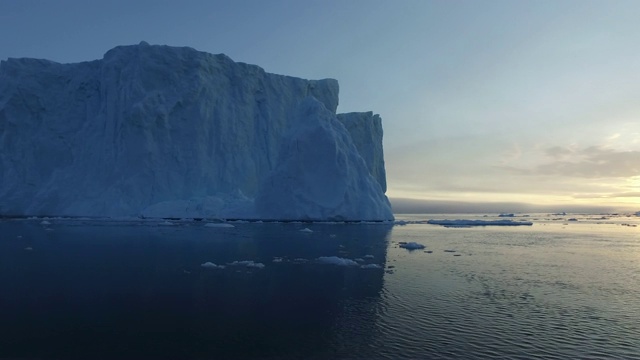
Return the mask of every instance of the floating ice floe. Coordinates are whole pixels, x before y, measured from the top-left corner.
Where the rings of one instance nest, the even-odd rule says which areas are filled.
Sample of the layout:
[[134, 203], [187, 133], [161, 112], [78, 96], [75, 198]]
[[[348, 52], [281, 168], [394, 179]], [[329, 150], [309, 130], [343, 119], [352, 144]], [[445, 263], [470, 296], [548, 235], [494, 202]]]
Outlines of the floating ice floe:
[[266, 266], [262, 263], [257, 263], [251, 260], [246, 260], [242, 261], [234, 261], [230, 263], [227, 263], [227, 265], [232, 266], [244, 266], [250, 268], [256, 268], [261, 269], [265, 267]]
[[526, 221], [500, 220], [428, 220], [427, 223], [437, 225], [458, 227], [481, 226], [530, 226], [534, 223]]
[[368, 254], [370, 255], [366, 255], [365, 254], [364, 259], [373, 259], [374, 257], [375, 256]]
[[227, 223], [207, 223], [206, 222], [205, 227], [210, 227], [227, 228], [234, 228], [235, 226], [231, 224]]
[[44, 220], [41, 222], [40, 221], [40, 225], [50, 225], [52, 224], [48, 221]]
[[304, 228], [304, 229], [299, 230], [300, 232], [311, 233], [314, 231], [308, 228]]
[[367, 269], [381, 269], [382, 267], [380, 265], [376, 264], [368, 264], [364, 265], [361, 265], [360, 268]]
[[318, 257], [316, 260], [320, 263], [324, 264], [328, 264], [342, 266], [355, 266], [359, 265], [357, 262], [350, 259], [337, 257], [338, 256], [330, 256], [328, 257], [324, 256], [322, 257]]
[[283, 262], [283, 258], [279, 257], [274, 257], [272, 261], [275, 263], [279, 263]]
[[401, 242], [400, 244], [399, 242], [399, 247], [407, 249], [407, 250], [411, 250], [424, 249], [425, 247], [424, 245], [416, 243], [417, 242]]
[[202, 264], [201, 263], [201, 267], [209, 269], [223, 269], [226, 267], [223, 265], [218, 265], [214, 263], [210, 262], [206, 262]]

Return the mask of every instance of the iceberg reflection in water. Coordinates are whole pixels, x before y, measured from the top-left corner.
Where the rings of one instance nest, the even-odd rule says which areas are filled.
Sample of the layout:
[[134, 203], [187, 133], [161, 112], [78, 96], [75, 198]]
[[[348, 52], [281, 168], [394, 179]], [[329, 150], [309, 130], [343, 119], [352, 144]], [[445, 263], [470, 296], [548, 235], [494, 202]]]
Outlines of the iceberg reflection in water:
[[[212, 228], [198, 222], [173, 222], [174, 226], [149, 222], [106, 223], [102, 222], [49, 220], [45, 227], [36, 221], [0, 221], [2, 237], [0, 244], [0, 357], [166, 357], [183, 358], [215, 356], [221, 358], [287, 356], [299, 357], [330, 356], [350, 344], [339, 344], [353, 330], [365, 345], [374, 332], [383, 283], [383, 272], [390, 224], [324, 224], [238, 223], [232, 228]], [[324, 263], [316, 259], [330, 256], [363, 260], [362, 265], [376, 264], [381, 266], [345, 266]], [[304, 227], [313, 229], [312, 233], [300, 232]], [[23, 250], [28, 245], [33, 251]]]
[[[172, 227], [156, 222], [124, 222], [64, 221], [52, 219], [0, 221], [0, 358], [13, 357], [50, 358], [89, 357], [236, 358], [386, 359], [407, 358], [611, 358], [640, 359], [640, 307], [638, 218], [611, 215], [606, 217], [571, 214], [563, 217], [531, 214], [532, 226], [449, 228], [425, 223], [428, 216], [404, 217], [396, 224], [233, 223], [234, 227], [206, 227], [203, 222], [172, 221]], [[469, 220], [494, 220], [498, 217], [468, 216]], [[401, 245], [416, 243], [426, 248], [410, 250]]]

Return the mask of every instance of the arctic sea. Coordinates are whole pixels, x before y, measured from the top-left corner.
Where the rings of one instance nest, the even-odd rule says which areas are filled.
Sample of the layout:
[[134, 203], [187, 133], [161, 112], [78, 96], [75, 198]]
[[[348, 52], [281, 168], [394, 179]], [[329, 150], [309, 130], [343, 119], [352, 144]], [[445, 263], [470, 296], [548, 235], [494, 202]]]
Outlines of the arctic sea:
[[[511, 219], [533, 221], [533, 226], [450, 228], [426, 224], [427, 219], [469, 219], [494, 220], [498, 216], [442, 215], [397, 215], [400, 224], [232, 223], [233, 227], [208, 225], [203, 221], [112, 221], [48, 219], [0, 220], [0, 358], [36, 358], [311, 359], [538, 359], [640, 359], [640, 227], [639, 217], [616, 215], [562, 215], [536, 214]], [[401, 242], [417, 242], [426, 248], [410, 251], [400, 247]]]

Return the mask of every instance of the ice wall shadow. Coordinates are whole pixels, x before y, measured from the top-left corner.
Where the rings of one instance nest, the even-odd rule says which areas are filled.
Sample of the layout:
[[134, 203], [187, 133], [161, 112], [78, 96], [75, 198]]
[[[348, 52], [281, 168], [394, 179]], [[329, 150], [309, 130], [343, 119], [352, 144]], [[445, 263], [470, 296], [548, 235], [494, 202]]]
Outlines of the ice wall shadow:
[[[358, 336], [363, 344], [373, 340], [383, 286], [389, 225], [347, 224], [237, 224], [232, 228], [209, 228], [200, 223], [187, 223], [175, 226], [152, 226], [133, 223], [114, 225], [85, 222], [54, 223], [49, 230], [35, 222], [1, 223], [0, 306], [4, 321], [0, 328], [0, 357], [134, 356], [239, 358], [244, 357], [322, 357], [339, 355], [350, 336]], [[316, 259], [322, 256], [336, 256], [381, 265], [380, 269], [320, 264]], [[226, 265], [243, 259], [264, 264], [264, 268]], [[225, 265], [225, 269], [211, 269], [200, 266], [206, 262]], [[301, 232], [306, 226], [314, 232]]]

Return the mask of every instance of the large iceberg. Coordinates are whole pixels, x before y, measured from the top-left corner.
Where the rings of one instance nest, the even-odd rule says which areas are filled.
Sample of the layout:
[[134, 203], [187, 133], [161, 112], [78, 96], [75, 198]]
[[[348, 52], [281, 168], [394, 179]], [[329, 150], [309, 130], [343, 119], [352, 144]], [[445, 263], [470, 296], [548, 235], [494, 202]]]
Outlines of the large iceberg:
[[393, 220], [390, 204], [385, 196], [386, 184], [382, 146], [382, 127], [380, 117], [370, 112], [335, 115], [338, 104], [338, 82], [332, 79], [308, 80], [267, 73], [258, 66], [235, 62], [223, 54], [214, 55], [187, 48], [143, 44], [117, 47], [107, 52], [102, 60], [71, 64], [63, 64], [37, 59], [9, 59], [0, 63], [0, 215], [203, 217], [285, 220]]

